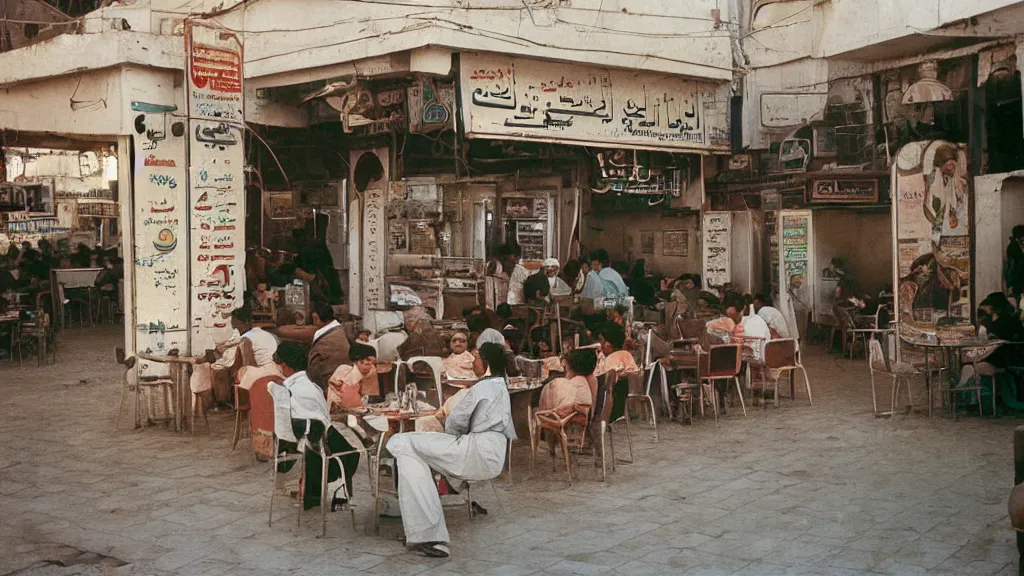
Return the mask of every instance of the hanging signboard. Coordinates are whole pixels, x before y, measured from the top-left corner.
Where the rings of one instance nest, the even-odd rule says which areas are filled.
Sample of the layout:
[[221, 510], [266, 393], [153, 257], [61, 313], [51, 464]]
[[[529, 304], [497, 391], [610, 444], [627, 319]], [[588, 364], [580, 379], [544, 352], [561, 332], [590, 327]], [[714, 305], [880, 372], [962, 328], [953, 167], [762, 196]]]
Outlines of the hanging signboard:
[[188, 202], [190, 212], [191, 282], [193, 289], [191, 301], [192, 352], [199, 353], [213, 347], [215, 342], [227, 340], [231, 333], [230, 312], [242, 305], [245, 288], [245, 204], [243, 83], [241, 39], [236, 35], [210, 24], [186, 20], [185, 27], [187, 72], [185, 85], [189, 120], [188, 134], [190, 140]]
[[575, 144], [620, 146], [673, 150], [729, 150], [729, 84], [705, 83], [668, 75], [582, 66], [489, 54], [464, 53], [460, 57], [460, 82], [462, 110], [467, 137], [486, 137], [561, 142]]
[[897, 306], [900, 330], [912, 338], [918, 336], [937, 337], [941, 326], [951, 339], [958, 332], [964, 335], [974, 332], [971, 323], [972, 300], [971, 289], [971, 234], [972, 220], [966, 146], [942, 141], [908, 143], [898, 153], [895, 165], [893, 210], [896, 230], [895, 255], [897, 283]]
[[731, 229], [731, 214], [727, 212], [705, 212], [703, 219], [703, 258], [704, 282], [706, 287], [719, 287], [731, 281], [730, 265]]

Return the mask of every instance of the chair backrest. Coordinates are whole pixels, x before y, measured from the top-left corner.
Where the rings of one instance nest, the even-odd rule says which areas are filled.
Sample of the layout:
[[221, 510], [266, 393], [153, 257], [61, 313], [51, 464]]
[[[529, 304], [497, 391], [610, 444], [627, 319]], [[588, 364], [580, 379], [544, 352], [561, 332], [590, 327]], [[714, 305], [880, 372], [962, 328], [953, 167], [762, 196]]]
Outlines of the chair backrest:
[[[414, 369], [414, 365], [418, 363], [425, 363], [430, 367], [434, 378], [435, 388], [437, 396], [437, 407], [440, 408], [443, 404], [442, 388], [441, 379], [441, 374], [444, 370], [444, 360], [436, 356], [420, 356], [409, 358], [406, 362], [410, 369]], [[396, 391], [397, 389], [397, 378], [396, 380]]]
[[708, 358], [706, 366], [701, 366], [701, 377], [710, 377], [717, 378], [734, 377], [740, 373], [742, 357], [741, 356], [742, 346], [739, 344], [722, 344], [710, 346], [707, 353]]
[[265, 410], [261, 404], [259, 388], [263, 388], [270, 397], [273, 417], [273, 429], [275, 434], [279, 439], [294, 442], [298, 441], [291, 427], [291, 412], [290, 405], [291, 393], [285, 386], [269, 379], [264, 386], [258, 386], [256, 382], [250, 390], [250, 402], [251, 410], [255, 411], [258, 405]]
[[542, 378], [544, 361], [545, 360], [528, 358], [517, 354], [515, 357], [515, 364], [521, 376], [528, 378]]
[[766, 342], [764, 350], [764, 363], [767, 368], [773, 369], [794, 367], [798, 365], [798, 344], [796, 339], [776, 339]]
[[877, 372], [888, 373], [889, 371], [882, 345], [880, 341], [876, 339], [868, 339], [868, 345], [869, 365], [871, 372]]

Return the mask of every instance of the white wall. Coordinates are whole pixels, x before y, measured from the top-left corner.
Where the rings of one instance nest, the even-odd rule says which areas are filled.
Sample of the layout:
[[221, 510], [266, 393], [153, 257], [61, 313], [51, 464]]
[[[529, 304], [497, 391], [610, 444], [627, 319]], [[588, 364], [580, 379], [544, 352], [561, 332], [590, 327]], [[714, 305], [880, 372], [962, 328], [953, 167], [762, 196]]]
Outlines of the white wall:
[[[254, 78], [302, 68], [312, 68], [432, 45], [468, 51], [485, 51], [637, 69], [724, 80], [732, 79], [732, 58], [728, 25], [715, 25], [711, 10], [720, 9], [722, 22], [728, 20], [727, 4], [714, 0], [669, 1], [579, 0], [570, 3], [560, 0], [481, 0], [473, 2], [450, 0], [392, 3], [348, 2], [336, 0], [275, 0], [245, 4], [246, 77]], [[242, 21], [234, 11], [219, 19], [228, 26], [241, 29]]]
[[108, 136], [112, 139], [120, 132], [121, 118], [120, 70], [111, 68], [55, 78], [0, 89], [0, 129], [11, 130], [4, 143], [9, 146], [18, 146], [18, 132], [38, 132], [88, 136]]
[[986, 175], [975, 178], [974, 187], [975, 201], [974, 205], [975, 243], [975, 282], [974, 293], [979, 302], [990, 293], [1003, 290], [1003, 274], [1007, 244], [1013, 225], [1024, 224], [1024, 171], [1010, 173]]

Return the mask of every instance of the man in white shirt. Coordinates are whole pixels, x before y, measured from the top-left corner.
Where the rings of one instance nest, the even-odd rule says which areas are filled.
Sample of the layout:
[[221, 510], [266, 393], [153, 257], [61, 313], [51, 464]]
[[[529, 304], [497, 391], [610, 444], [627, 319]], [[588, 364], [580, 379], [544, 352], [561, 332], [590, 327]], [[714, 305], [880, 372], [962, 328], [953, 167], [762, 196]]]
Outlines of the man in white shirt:
[[784, 314], [779, 310], [770, 305], [766, 296], [762, 294], [759, 294], [754, 297], [753, 303], [755, 312], [766, 322], [770, 330], [778, 334], [780, 338], [789, 338], [793, 337]]
[[742, 298], [737, 296], [736, 298], [727, 299], [726, 310], [726, 315], [736, 323], [737, 329], [733, 334], [743, 340], [745, 354], [749, 351], [750, 359], [759, 362], [763, 360], [765, 345], [771, 338], [770, 330], [767, 324], [761, 317], [754, 313], [752, 306], [745, 312]]
[[[252, 326], [251, 310], [247, 307], [241, 307], [233, 311], [231, 315], [231, 326], [241, 334], [240, 341], [228, 341], [222, 347], [239, 346], [243, 356], [243, 365], [265, 366], [273, 362], [273, 358], [278, 346], [278, 339], [272, 334], [265, 331], [261, 328]], [[248, 340], [249, 347], [242, 341]], [[251, 352], [251, 358], [247, 357]]]
[[543, 262], [544, 272], [548, 280], [550, 288], [550, 294], [552, 297], [563, 296], [567, 296], [571, 294], [572, 290], [564, 280], [559, 277], [559, 273], [560, 265], [558, 260], [554, 258], [548, 258]]
[[522, 264], [521, 257], [521, 248], [517, 246], [510, 246], [508, 250], [505, 267], [511, 270], [506, 301], [510, 306], [525, 305], [526, 301], [524, 293], [524, 283], [530, 275], [529, 270]]
[[[327, 430], [327, 448], [328, 460], [335, 461], [335, 465], [329, 467], [327, 492], [332, 511], [348, 502], [352, 492], [352, 478], [358, 467], [360, 452], [346, 454], [361, 446], [361, 441], [352, 430], [333, 426], [323, 390], [306, 376], [307, 356], [301, 345], [293, 342], [284, 342], [278, 347], [274, 360], [284, 377], [283, 383], [270, 385], [270, 392], [274, 399], [275, 419], [275, 433], [279, 439], [281, 452], [295, 452], [298, 443], [304, 439], [315, 447], [319, 446]], [[303, 494], [303, 505], [305, 510], [320, 504], [321, 492], [320, 480], [322, 462], [317, 449], [306, 449], [304, 453], [305, 463]], [[287, 472], [296, 463], [292, 461], [280, 464], [279, 473]]]

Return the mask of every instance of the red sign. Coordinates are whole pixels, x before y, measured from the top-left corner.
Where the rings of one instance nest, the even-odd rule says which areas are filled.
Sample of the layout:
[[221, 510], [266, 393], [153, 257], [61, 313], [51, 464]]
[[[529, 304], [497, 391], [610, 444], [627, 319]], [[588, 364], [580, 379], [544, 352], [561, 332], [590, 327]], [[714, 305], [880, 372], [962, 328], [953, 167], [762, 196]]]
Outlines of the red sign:
[[190, 72], [193, 85], [198, 88], [223, 93], [240, 93], [242, 88], [241, 81], [241, 60], [238, 52], [199, 44], [194, 44], [190, 53], [191, 61]]

